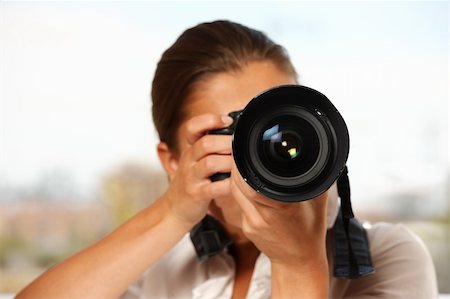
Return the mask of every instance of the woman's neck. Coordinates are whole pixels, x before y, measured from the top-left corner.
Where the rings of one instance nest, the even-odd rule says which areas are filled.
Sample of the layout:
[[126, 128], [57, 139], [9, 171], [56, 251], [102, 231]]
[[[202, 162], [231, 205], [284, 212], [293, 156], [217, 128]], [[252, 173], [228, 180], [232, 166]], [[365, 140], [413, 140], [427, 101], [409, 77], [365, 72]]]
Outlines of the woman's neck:
[[256, 261], [260, 253], [259, 249], [247, 238], [240, 228], [224, 223], [222, 224], [228, 236], [233, 242], [229, 249], [229, 253], [234, 259], [237, 269], [246, 269], [250, 268], [253, 269]]
[[236, 230], [232, 228], [225, 228], [229, 236], [233, 243], [229, 248], [229, 254], [233, 257], [235, 264], [235, 274], [234, 278], [232, 299], [246, 298], [255, 267], [256, 261], [260, 253], [259, 249], [244, 235], [240, 229]]
[[253, 269], [255, 265], [257, 259], [260, 254], [260, 252], [254, 244], [250, 242], [246, 243], [240, 243], [231, 245], [229, 249], [229, 253], [234, 259], [236, 266], [237, 270], [249, 269]]

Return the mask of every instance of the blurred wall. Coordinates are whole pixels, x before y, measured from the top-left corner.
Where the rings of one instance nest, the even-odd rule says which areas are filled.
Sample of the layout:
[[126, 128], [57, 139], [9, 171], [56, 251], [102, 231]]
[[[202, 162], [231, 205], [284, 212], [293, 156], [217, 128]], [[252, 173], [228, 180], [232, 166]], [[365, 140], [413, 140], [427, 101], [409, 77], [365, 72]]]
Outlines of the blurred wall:
[[349, 165], [354, 205], [359, 216], [373, 221], [403, 221], [424, 239], [436, 264], [441, 292], [450, 292], [449, 207], [450, 192], [449, 151], [449, 61], [448, 2], [206, 2], [2, 2], [0, 7], [0, 222], [0, 292], [15, 292], [50, 265], [99, 238], [162, 193], [168, 184], [157, 159], [155, 148], [158, 140], [152, 125], [149, 94], [154, 68], [161, 54], [183, 30], [200, 22], [218, 19], [230, 19], [264, 31], [272, 38], [286, 47], [299, 71], [301, 83], [319, 90], [328, 96], [343, 115], [349, 127], [351, 138]]

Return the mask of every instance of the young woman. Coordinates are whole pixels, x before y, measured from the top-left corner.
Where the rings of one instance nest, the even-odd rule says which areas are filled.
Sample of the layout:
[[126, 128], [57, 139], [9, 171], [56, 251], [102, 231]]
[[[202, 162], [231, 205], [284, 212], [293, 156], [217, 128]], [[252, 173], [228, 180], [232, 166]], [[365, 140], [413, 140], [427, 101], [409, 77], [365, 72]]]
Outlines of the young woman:
[[[376, 224], [367, 230], [375, 273], [358, 279], [339, 279], [332, 276], [333, 257], [332, 252], [333, 243], [327, 236], [327, 232], [335, 223], [338, 207], [338, 198], [335, 185], [317, 198], [298, 203], [282, 203], [264, 197], [246, 184], [237, 170], [231, 155], [231, 136], [205, 134], [209, 131], [229, 126], [233, 120], [226, 116], [229, 112], [242, 109], [256, 95], [275, 86], [298, 83], [296, 72], [285, 50], [260, 32], [229, 21], [217, 21], [198, 25], [185, 31], [171, 47], [163, 54], [156, 71], [152, 87], [153, 119], [161, 140], [157, 148], [160, 159], [170, 179], [170, 187], [161, 197], [102, 240], [49, 270], [23, 290], [16, 298], [173, 298], [415, 298], [433, 298], [437, 296], [436, 280], [430, 256], [421, 241], [401, 225]], [[221, 253], [200, 263], [187, 233], [208, 214], [220, 222], [226, 234], [234, 243]], [[219, 172], [231, 172], [231, 178], [212, 182], [210, 176]]]

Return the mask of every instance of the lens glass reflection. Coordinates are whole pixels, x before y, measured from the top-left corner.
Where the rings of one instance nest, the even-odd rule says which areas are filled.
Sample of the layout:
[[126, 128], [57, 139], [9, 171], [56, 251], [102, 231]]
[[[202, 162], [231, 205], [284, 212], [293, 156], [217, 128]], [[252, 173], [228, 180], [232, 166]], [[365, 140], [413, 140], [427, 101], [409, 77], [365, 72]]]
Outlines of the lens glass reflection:
[[320, 145], [318, 136], [312, 125], [306, 120], [297, 116], [284, 116], [276, 118], [270, 122], [263, 131], [258, 147], [258, 152], [263, 166], [271, 172], [279, 176], [286, 177], [295, 177], [303, 174], [313, 167], [318, 158], [320, 150]]

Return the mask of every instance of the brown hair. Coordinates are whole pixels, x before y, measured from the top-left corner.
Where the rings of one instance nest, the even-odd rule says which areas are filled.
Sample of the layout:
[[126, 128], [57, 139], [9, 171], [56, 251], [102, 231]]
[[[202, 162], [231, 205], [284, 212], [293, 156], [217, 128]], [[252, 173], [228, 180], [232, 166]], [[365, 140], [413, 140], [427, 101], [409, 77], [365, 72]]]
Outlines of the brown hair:
[[249, 62], [263, 60], [269, 60], [273, 62], [282, 70], [296, 76], [295, 70], [285, 49], [268, 38], [264, 33], [230, 21], [217, 21], [209, 23], [203, 23], [184, 31], [171, 47], [164, 52], [157, 66], [153, 80], [151, 96], [153, 103], [152, 110], [153, 120], [161, 141], [166, 142], [171, 149], [177, 151], [176, 136], [180, 125], [184, 119], [183, 110], [186, 100], [193, 90], [195, 84], [209, 75], [215, 73], [239, 70]]

